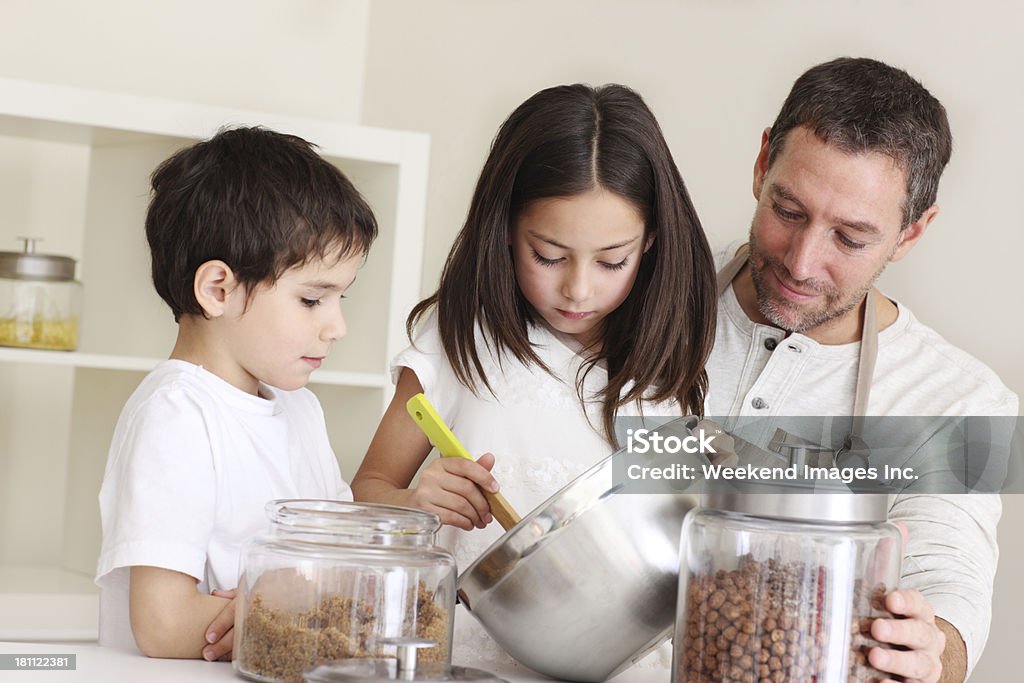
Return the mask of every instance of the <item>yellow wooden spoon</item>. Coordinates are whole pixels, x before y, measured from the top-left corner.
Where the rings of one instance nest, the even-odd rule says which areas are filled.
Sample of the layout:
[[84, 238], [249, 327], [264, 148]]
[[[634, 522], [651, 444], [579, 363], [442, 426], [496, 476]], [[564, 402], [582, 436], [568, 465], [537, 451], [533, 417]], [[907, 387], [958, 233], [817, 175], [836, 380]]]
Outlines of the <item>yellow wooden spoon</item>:
[[[473, 460], [472, 456], [456, 438], [424, 394], [418, 392], [406, 404], [407, 411], [432, 444], [436, 447], [442, 457], [457, 457]], [[482, 490], [483, 494], [489, 505], [493, 516], [506, 531], [517, 525], [521, 518], [501, 494]]]

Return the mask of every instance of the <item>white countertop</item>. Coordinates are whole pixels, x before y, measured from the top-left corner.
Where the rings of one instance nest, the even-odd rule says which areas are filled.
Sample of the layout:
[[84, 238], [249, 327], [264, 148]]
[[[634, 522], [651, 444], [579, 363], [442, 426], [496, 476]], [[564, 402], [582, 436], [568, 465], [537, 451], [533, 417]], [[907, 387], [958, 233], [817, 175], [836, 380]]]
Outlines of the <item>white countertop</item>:
[[[246, 680], [236, 675], [230, 663], [193, 660], [150, 659], [139, 654], [101, 647], [94, 642], [0, 642], [0, 654], [23, 654], [32, 656], [76, 654], [76, 670], [0, 671], [0, 679], [6, 683], [101, 683], [128, 681], [143, 681], [147, 683], [202, 683], [208, 681], [232, 681], [236, 683]], [[669, 683], [669, 670], [634, 667], [611, 679], [615, 683]], [[550, 683], [551, 679], [525, 670], [503, 671], [499, 668], [481, 667], [513, 683]]]

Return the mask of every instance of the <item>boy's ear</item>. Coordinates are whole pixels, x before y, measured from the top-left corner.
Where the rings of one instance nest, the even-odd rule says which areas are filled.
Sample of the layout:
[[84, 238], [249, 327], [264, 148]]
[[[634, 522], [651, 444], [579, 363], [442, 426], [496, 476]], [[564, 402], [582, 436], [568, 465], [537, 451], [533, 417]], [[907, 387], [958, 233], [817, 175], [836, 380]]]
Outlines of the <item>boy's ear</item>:
[[231, 268], [221, 260], [212, 260], [203, 263], [198, 267], [194, 280], [194, 294], [206, 318], [216, 318], [224, 314], [230, 294], [237, 288], [238, 283]]

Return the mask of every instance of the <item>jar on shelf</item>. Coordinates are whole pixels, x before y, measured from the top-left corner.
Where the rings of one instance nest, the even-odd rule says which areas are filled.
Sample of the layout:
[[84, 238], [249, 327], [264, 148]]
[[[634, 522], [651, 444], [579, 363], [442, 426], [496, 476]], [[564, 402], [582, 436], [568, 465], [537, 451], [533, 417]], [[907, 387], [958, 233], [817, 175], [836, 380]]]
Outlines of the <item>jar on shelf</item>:
[[807, 493], [774, 484], [775, 493], [728, 492], [707, 494], [704, 506], [690, 512], [683, 525], [679, 597], [674, 642], [674, 683], [722, 683], [740, 681], [783, 683], [850, 683], [885, 679], [866, 662], [867, 649], [877, 644], [868, 633], [874, 617], [886, 616], [882, 598], [896, 587], [901, 571], [901, 539], [897, 527], [887, 521], [888, 495], [876, 493]]
[[385, 641], [396, 638], [424, 638], [437, 644], [419, 654], [422, 661], [450, 663], [456, 569], [452, 554], [434, 544], [440, 520], [432, 513], [394, 506], [319, 500], [276, 500], [265, 507], [271, 523], [268, 532], [249, 543], [242, 551], [235, 639], [234, 668], [245, 677], [260, 681], [301, 683], [305, 673], [322, 664], [344, 659], [396, 657], [396, 647]]
[[29, 348], [70, 351], [78, 347], [82, 284], [75, 280], [75, 260], [69, 257], [37, 253], [35, 249], [36, 238], [20, 237], [24, 244], [21, 252], [0, 252], [0, 345]]

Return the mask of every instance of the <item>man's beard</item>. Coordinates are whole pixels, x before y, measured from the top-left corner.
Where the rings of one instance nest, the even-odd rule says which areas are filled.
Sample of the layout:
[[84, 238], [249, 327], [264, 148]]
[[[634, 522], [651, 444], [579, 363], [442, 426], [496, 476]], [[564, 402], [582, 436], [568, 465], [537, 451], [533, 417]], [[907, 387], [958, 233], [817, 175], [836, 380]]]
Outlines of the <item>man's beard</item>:
[[[860, 287], [847, 297], [839, 288], [825, 286], [810, 279], [798, 282], [791, 279], [785, 266], [775, 259], [760, 253], [752, 230], [750, 236], [750, 251], [748, 261], [755, 290], [758, 307], [762, 315], [775, 326], [788, 332], [801, 333], [820, 327], [845, 315], [858, 306], [888, 263], [887, 258], [879, 270]], [[777, 279], [801, 292], [812, 292], [825, 298], [817, 308], [809, 310], [788, 300], [776, 297], [775, 292], [766, 284], [765, 277], [768, 272], [772, 272]]]

